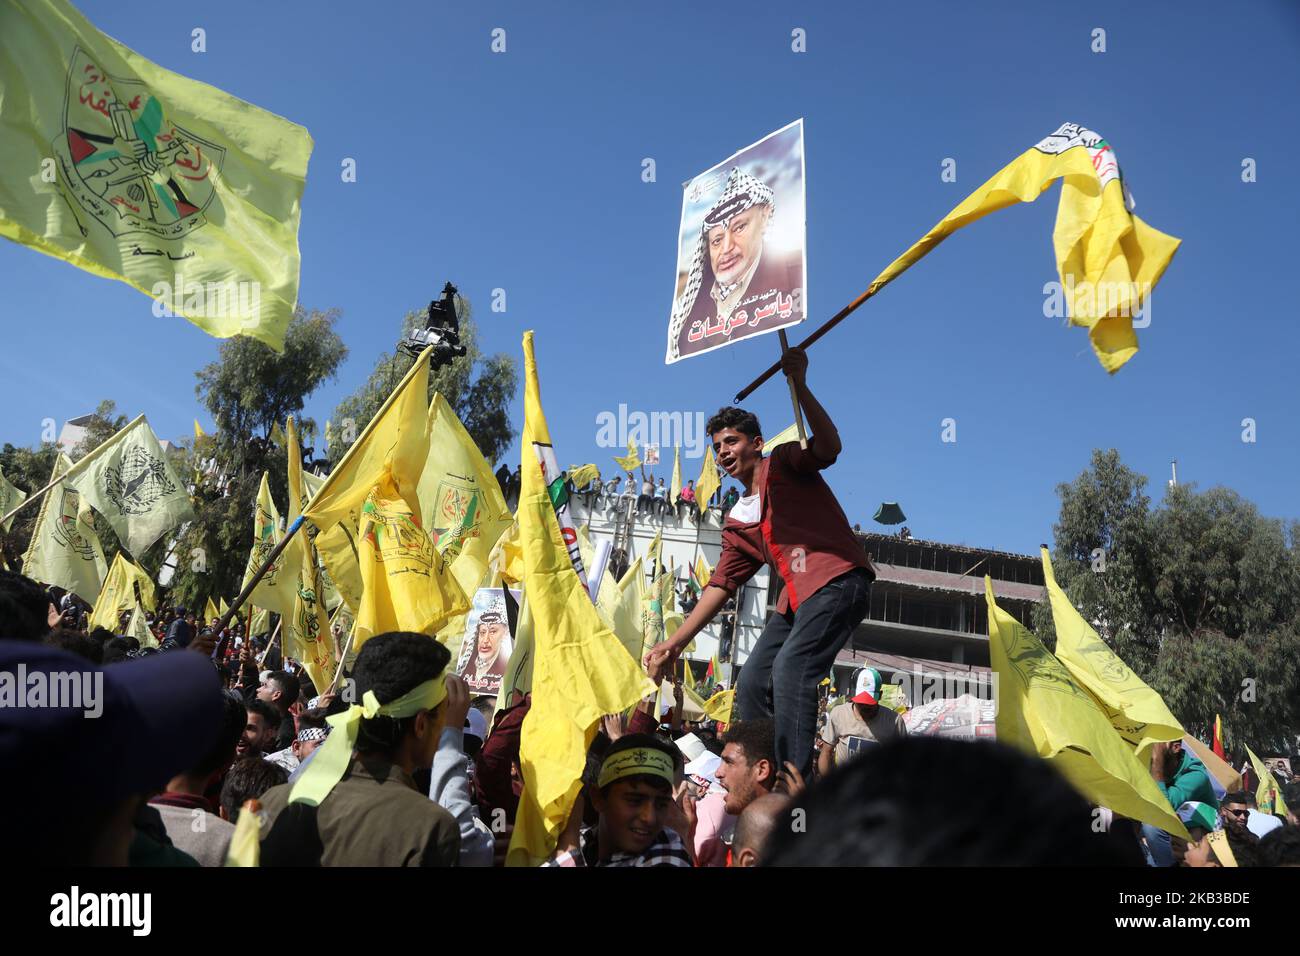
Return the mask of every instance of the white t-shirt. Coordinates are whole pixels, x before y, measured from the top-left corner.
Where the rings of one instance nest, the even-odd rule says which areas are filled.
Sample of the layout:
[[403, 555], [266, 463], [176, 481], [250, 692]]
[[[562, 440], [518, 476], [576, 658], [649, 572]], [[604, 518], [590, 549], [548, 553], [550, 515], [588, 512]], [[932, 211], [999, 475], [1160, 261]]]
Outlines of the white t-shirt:
[[732, 508], [728, 516], [742, 523], [753, 523], [759, 521], [761, 517], [761, 507], [760, 494], [756, 493], [750, 496], [742, 496]]

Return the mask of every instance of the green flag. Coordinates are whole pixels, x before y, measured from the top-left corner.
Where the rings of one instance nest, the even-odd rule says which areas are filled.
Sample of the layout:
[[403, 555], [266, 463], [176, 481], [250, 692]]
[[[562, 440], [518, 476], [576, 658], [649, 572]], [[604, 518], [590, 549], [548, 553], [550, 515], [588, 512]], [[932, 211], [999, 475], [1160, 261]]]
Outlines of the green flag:
[[[44, 496], [27, 551], [23, 554], [23, 573], [34, 580], [69, 590], [86, 602], [95, 601], [108, 571], [102, 547], [94, 528], [90, 509], [76, 492], [59, 483]], [[71, 459], [60, 452], [51, 475], [51, 481], [65, 473], [72, 465]]]
[[280, 351], [297, 299], [299, 274], [298, 225], [311, 138], [303, 128], [212, 87], [164, 69], [100, 32], [66, 0], [0, 0], [0, 170], [0, 235], [100, 276], [123, 281], [215, 336], [249, 335]]
[[124, 547], [134, 556], [139, 556], [164, 534], [183, 522], [194, 518], [194, 513], [186, 490], [144, 417], [140, 416], [74, 466], [72, 475], [63, 484], [75, 491], [110, 524]]

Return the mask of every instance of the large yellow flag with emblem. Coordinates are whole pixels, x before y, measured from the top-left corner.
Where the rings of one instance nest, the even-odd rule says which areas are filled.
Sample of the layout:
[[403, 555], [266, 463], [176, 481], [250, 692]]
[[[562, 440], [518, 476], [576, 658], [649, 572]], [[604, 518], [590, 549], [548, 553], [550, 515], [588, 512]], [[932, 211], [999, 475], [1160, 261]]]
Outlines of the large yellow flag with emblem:
[[[269, 475], [264, 471], [255, 505], [253, 542], [240, 591], [262, 566], [283, 535], [280, 529], [280, 517], [269, 488]], [[285, 569], [290, 549], [286, 548], [261, 578], [249, 598], [258, 605], [282, 615], [291, 614], [297, 591], [297, 576], [292, 568]]]
[[1116, 730], [1143, 758], [1150, 747], [1155, 742], [1181, 740], [1187, 733], [1159, 695], [1141, 680], [1101, 639], [1083, 618], [1056, 581], [1047, 549], [1043, 546], [1041, 553], [1046, 586], [1049, 595], [1057, 639], [1056, 656], [1078, 683], [1093, 695]]
[[359, 529], [362, 506], [386, 470], [390, 471], [398, 492], [414, 515], [422, 514], [416, 487], [428, 455], [429, 444], [427, 399], [430, 349], [426, 349], [413, 364], [397, 387], [381, 407], [311, 499], [302, 514], [323, 532], [346, 519]]
[[[442, 394], [436, 392], [429, 406], [429, 451], [417, 488], [424, 526], [437, 551], [466, 595], [473, 595], [487, 576], [490, 552], [503, 532], [512, 524], [513, 518], [489, 465]], [[464, 614], [458, 614], [447, 622], [443, 630], [444, 640], [459, 641], [464, 633]]]
[[532, 705], [523, 723], [519, 758], [524, 784], [507, 861], [508, 865], [536, 865], [551, 855], [580, 790], [587, 752], [603, 715], [625, 711], [654, 689], [652, 684], [598, 614], [580, 574], [579, 545], [541, 403], [532, 332], [526, 332], [523, 343], [525, 358], [525, 418], [521, 455], [522, 480], [518, 514], [525, 569], [524, 584], [526, 599], [534, 623]]
[[113, 529], [122, 545], [135, 557], [139, 557], [161, 536], [183, 522], [194, 519], [194, 513], [186, 487], [175, 471], [145, 418], [141, 415], [74, 465], [63, 484], [79, 493], [84, 501], [101, 514]]
[[0, 170], [0, 235], [106, 278], [122, 280], [214, 336], [250, 335], [280, 351], [296, 303], [299, 277], [298, 224], [311, 139], [305, 129], [212, 87], [164, 69], [101, 33], [65, 0], [0, 0]]
[[707, 510], [711, 499], [721, 485], [718, 475], [718, 469], [714, 457], [712, 447], [709, 445], [695, 489], [697, 506], [703, 515]]
[[[43, 498], [27, 551], [23, 555], [23, 573], [34, 580], [68, 590], [89, 603], [100, 591], [108, 569], [102, 547], [94, 527], [91, 510], [76, 492], [61, 483], [51, 489]], [[67, 454], [59, 453], [50, 480], [56, 479], [73, 465]]]
[[1130, 212], [1132, 204], [1112, 145], [1094, 131], [1068, 122], [992, 176], [874, 279], [865, 294], [871, 295], [900, 275], [955, 231], [987, 214], [1021, 202], [1032, 202], [1059, 178], [1062, 184], [1053, 241], [1063, 297], [1071, 324], [1087, 327], [1094, 352], [1105, 369], [1113, 374], [1139, 350], [1133, 324], [1182, 241], [1152, 228]]
[[155, 589], [152, 581], [144, 571], [128, 559], [120, 550], [116, 555], [94, 604], [93, 612], [89, 619], [88, 628], [103, 627], [116, 634], [120, 631], [119, 615], [122, 610], [133, 609], [137, 603], [136, 584], [140, 591], [139, 601], [149, 610], [155, 610]]
[[1050, 761], [1089, 801], [1186, 839], [1186, 830], [1153, 780], [1147, 768], [1114, 729], [1092, 696], [1077, 684], [1068, 671], [1035, 636], [996, 604], [991, 578], [985, 576], [991, 663], [997, 682], [996, 732], [998, 740]]
[[[332, 684], [337, 668], [337, 657], [324, 604], [324, 588], [318, 559], [312, 544], [310, 529], [302, 529], [284, 550], [291, 553], [285, 564], [285, 572], [293, 575], [296, 586], [292, 611], [283, 621], [285, 645], [290, 655], [301, 662], [319, 693], [324, 693]], [[305, 491], [301, 467], [301, 453], [294, 419], [290, 416], [286, 425], [287, 479], [289, 506], [288, 519], [294, 521], [301, 512]]]

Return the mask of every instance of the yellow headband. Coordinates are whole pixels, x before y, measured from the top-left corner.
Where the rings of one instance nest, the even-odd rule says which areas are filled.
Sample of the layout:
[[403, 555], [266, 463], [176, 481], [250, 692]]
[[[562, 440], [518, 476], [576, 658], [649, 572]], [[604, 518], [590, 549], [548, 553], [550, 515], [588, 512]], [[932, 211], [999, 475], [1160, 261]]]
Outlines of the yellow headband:
[[602, 789], [614, 781], [628, 776], [646, 774], [664, 779], [671, 787], [674, 783], [674, 763], [671, 757], [656, 748], [631, 748], [616, 753], [606, 759], [602, 765], [598, 778], [597, 787]]
[[1221, 866], [1233, 868], [1239, 867], [1234, 854], [1228, 841], [1226, 831], [1212, 831], [1205, 836], [1210, 842], [1211, 848]]
[[361, 720], [382, 716], [401, 718], [412, 716], [422, 710], [433, 710], [446, 698], [446, 678], [444, 674], [414, 688], [403, 696], [381, 705], [371, 690], [365, 691], [361, 705], [353, 705], [345, 712], [327, 718], [332, 730], [326, 741], [313, 756], [311, 764], [292, 787], [289, 802], [319, 805], [344, 776], [355, 747]]

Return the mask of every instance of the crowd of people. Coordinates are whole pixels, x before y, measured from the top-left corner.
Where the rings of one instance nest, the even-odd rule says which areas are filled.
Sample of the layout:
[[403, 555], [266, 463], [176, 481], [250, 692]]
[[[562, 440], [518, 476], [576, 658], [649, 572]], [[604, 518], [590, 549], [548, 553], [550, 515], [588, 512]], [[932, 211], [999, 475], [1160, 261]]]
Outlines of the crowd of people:
[[[236, 626], [221, 635], [180, 607], [164, 608], [152, 620], [159, 648], [137, 648], [133, 637], [76, 629], [48, 589], [11, 571], [0, 572], [0, 612], [9, 627], [0, 643], [0, 672], [57, 675], [102, 675], [101, 712], [91, 721], [75, 705], [42, 709], [0, 705], [4, 765], [21, 778], [43, 777], [49, 797], [22, 809], [31, 824], [17, 836], [36, 858], [48, 863], [148, 866], [222, 866], [241, 811], [260, 814], [260, 865], [492, 866], [503, 863], [522, 793], [519, 736], [532, 701], [475, 697], [451, 670], [449, 650], [423, 634], [389, 633], [366, 642], [341, 688], [315, 689], [303, 670]], [[660, 712], [657, 696], [602, 722], [589, 751], [579, 799], [547, 866], [670, 866], [1012, 864], [1288, 865], [1300, 863], [1300, 820], [1262, 814], [1247, 791], [1216, 797], [1203, 764], [1177, 743], [1159, 747], [1153, 772], [1192, 836], [1190, 842], [1106, 813], [1100, 834], [1093, 808], [1047, 763], [1000, 745], [909, 736], [901, 716], [879, 703], [881, 674], [865, 667], [846, 700], [822, 714], [807, 761], [778, 760], [777, 725], [768, 717], [723, 724], [683, 720], [680, 707]], [[308, 773], [332, 735], [344, 734], [343, 762], [321, 774]], [[1300, 781], [1283, 788], [1290, 807], [1300, 808]], [[375, 708], [353, 706], [373, 697]]]

